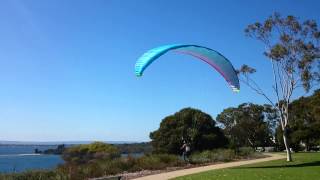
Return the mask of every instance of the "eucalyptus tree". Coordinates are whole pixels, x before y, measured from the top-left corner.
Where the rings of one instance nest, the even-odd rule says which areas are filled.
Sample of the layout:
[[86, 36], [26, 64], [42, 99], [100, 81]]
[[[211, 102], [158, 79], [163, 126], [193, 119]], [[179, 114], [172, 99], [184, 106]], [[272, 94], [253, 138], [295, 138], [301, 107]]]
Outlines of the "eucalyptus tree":
[[[279, 114], [279, 124], [281, 125], [283, 140], [287, 153], [287, 161], [291, 161], [292, 159], [290, 151], [290, 147], [288, 142], [287, 135], [290, 111], [289, 110], [289, 105], [292, 100], [292, 95], [300, 87], [307, 93], [314, 85], [318, 85], [320, 81], [320, 64], [319, 60], [320, 56], [320, 31], [319, 31], [316, 20], [308, 20], [302, 21], [295, 17], [290, 15], [286, 17], [282, 17], [277, 13], [275, 13], [262, 22], [258, 22], [248, 25], [244, 33], [249, 37], [256, 39], [261, 42], [265, 47], [264, 55], [269, 59], [272, 72], [270, 76], [273, 80], [273, 91], [268, 93], [260, 87], [258, 83], [252, 78], [251, 74], [255, 73], [257, 70], [247, 65], [243, 65], [238, 71], [240, 80], [254, 91], [265, 98], [270, 104], [276, 108]], [[273, 96], [270, 95], [271, 92]]]

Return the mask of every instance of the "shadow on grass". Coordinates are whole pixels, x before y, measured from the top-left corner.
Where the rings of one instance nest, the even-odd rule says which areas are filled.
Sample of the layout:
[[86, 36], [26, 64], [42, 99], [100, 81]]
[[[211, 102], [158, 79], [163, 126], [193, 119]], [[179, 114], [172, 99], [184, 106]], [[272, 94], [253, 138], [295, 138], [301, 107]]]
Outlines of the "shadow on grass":
[[280, 165], [268, 166], [248, 167], [237, 167], [233, 169], [257, 169], [272, 168], [285, 168], [300, 167], [305, 167], [320, 166], [320, 161], [315, 161], [313, 162], [303, 163], [299, 164], [295, 164], [289, 165], [291, 164]]

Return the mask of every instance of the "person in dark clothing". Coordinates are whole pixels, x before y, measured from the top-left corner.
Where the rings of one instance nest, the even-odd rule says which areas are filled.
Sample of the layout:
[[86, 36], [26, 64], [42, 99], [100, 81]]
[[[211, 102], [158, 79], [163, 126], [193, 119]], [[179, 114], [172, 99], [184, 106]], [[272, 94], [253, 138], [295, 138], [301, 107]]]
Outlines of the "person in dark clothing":
[[184, 161], [188, 161], [189, 163], [189, 158], [188, 158], [190, 151], [190, 146], [185, 142], [187, 141], [183, 141], [183, 144], [181, 148], [179, 149], [183, 150], [182, 156], [183, 156]]

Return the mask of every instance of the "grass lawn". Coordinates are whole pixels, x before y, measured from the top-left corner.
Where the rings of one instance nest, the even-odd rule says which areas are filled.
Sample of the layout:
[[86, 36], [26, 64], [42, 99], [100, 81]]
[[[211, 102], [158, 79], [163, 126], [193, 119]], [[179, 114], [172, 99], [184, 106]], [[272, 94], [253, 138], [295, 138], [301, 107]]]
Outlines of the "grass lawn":
[[186, 176], [175, 178], [175, 180], [238, 180], [299, 180], [320, 180], [320, 153], [293, 153], [293, 162], [286, 162], [285, 159], [266, 162], [249, 165], [225, 169], [215, 170], [210, 171]]

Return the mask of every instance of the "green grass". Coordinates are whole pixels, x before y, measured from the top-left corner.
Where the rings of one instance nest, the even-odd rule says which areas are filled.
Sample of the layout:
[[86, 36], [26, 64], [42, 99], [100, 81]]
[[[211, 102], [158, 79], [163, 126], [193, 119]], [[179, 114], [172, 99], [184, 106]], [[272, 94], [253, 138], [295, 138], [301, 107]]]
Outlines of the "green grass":
[[175, 180], [320, 180], [320, 153], [294, 153], [293, 156], [293, 162], [286, 162], [284, 159], [260, 163], [249, 165], [236, 167], [232, 168], [208, 171], [208, 172], [201, 173], [175, 178]]

